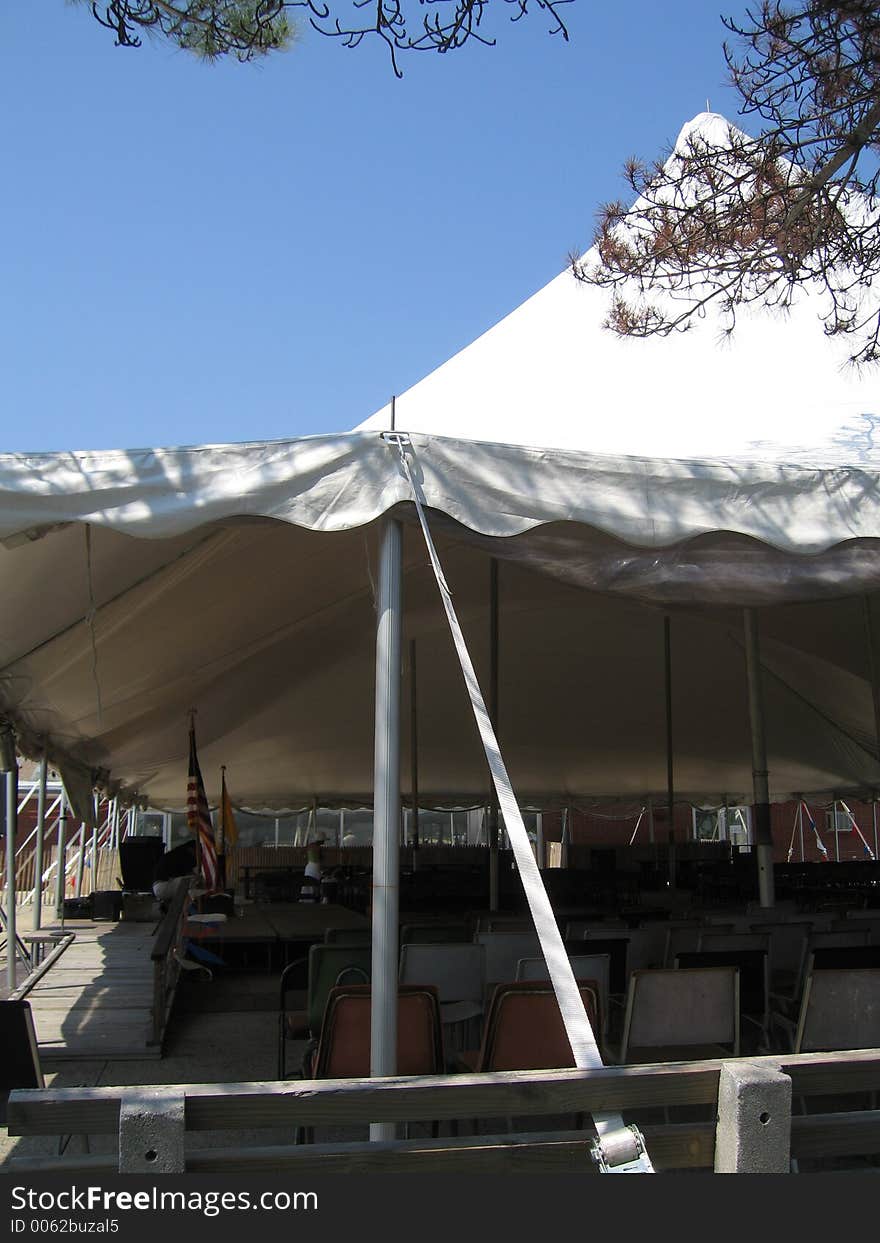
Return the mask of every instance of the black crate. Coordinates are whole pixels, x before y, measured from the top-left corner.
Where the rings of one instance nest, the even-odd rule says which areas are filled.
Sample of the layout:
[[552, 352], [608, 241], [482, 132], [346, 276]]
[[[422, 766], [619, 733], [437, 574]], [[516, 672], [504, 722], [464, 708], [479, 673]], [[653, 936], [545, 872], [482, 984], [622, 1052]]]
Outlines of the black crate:
[[92, 919], [92, 901], [90, 896], [88, 897], [70, 898], [64, 900], [63, 907], [64, 919]]
[[92, 908], [92, 919], [97, 920], [108, 920], [115, 921], [120, 919], [122, 908], [122, 892], [117, 890], [93, 892], [91, 896]]

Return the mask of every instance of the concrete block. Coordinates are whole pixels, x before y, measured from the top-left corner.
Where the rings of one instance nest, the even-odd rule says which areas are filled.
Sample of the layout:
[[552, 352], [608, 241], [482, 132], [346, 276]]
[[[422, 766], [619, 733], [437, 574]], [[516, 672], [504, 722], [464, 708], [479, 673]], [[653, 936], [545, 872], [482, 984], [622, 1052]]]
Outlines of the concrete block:
[[775, 1068], [744, 1059], [723, 1064], [720, 1074], [714, 1169], [716, 1173], [790, 1173], [791, 1104], [792, 1090], [790, 1077]]
[[119, 1173], [165, 1174], [185, 1172], [185, 1098], [178, 1088], [144, 1088], [135, 1089], [123, 1099], [120, 1108], [119, 1141]]

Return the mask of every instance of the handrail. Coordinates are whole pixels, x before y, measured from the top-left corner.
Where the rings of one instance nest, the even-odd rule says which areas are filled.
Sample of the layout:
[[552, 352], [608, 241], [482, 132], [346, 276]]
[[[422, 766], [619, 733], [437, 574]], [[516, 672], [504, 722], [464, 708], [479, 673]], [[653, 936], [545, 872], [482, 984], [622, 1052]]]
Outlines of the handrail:
[[[473, 1116], [519, 1116], [587, 1112], [603, 1108], [625, 1109], [714, 1103], [722, 1066], [737, 1061], [728, 1057], [687, 1062], [602, 1067], [588, 1070], [549, 1070], [335, 1080], [295, 1080], [171, 1085], [186, 1098], [186, 1123], [188, 1131], [354, 1123], [373, 1120], [403, 1122], [431, 1117], [439, 1120]], [[118, 1129], [120, 1104], [133, 1088], [123, 1086], [14, 1090], [9, 1099], [9, 1134], [53, 1134], [71, 1131], [75, 1125], [91, 1134], [114, 1133]], [[825, 1095], [871, 1089], [880, 1083], [880, 1049], [826, 1053], [765, 1055], [747, 1059], [750, 1065], [764, 1065], [790, 1075], [796, 1094]]]
[[151, 958], [154, 962], [166, 957], [176, 939], [181, 921], [180, 916], [189, 897], [187, 884], [180, 884], [171, 899], [168, 909], [160, 923], [154, 939], [154, 943], [151, 953]]
[[[609, 1109], [635, 1111], [665, 1105], [714, 1104], [719, 1122], [693, 1122], [643, 1128], [657, 1168], [726, 1168], [719, 1164], [719, 1147], [733, 1131], [747, 1163], [761, 1147], [787, 1166], [790, 1142], [792, 1155], [853, 1154], [880, 1149], [880, 1112], [871, 1110], [792, 1117], [778, 1094], [775, 1125], [749, 1130], [753, 1109], [740, 1110], [724, 1087], [731, 1075], [760, 1097], [769, 1079], [790, 1078], [792, 1092], [816, 1096], [875, 1089], [880, 1081], [880, 1049], [811, 1054], [772, 1054], [758, 1057], [596, 1068], [345, 1080], [194, 1084], [144, 1088], [128, 1086], [13, 1090], [8, 1103], [8, 1134], [119, 1134], [119, 1171], [136, 1171], [141, 1130], [132, 1143], [126, 1134], [133, 1105], [139, 1129], [152, 1108], [167, 1128], [171, 1105], [186, 1132], [387, 1122], [544, 1115], [587, 1115]], [[572, 1130], [549, 1132], [523, 1130], [516, 1134], [459, 1136], [376, 1143], [328, 1143], [203, 1150], [186, 1156], [185, 1169], [199, 1172], [343, 1171], [545, 1169], [590, 1170], [591, 1129], [577, 1124]], [[71, 1160], [13, 1159], [15, 1168], [61, 1172], [75, 1168], [114, 1169], [113, 1156], [86, 1157]], [[756, 1172], [760, 1167], [745, 1165], [730, 1172]], [[177, 1169], [184, 1169], [182, 1137]]]
[[183, 928], [190, 899], [188, 882], [182, 879], [169, 903], [169, 907], [159, 926], [151, 954], [153, 972], [152, 1044], [162, 1045], [168, 1020], [170, 1016], [181, 968], [180, 963], [183, 945]]

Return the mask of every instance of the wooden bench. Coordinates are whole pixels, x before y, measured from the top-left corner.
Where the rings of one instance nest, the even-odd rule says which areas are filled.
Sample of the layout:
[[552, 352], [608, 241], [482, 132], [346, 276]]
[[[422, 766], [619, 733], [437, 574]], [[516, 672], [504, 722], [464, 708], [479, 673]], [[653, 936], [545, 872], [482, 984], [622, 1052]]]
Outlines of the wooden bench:
[[[596, 1170], [590, 1151], [594, 1133], [585, 1115], [622, 1111], [628, 1122], [657, 1107], [709, 1105], [718, 1120], [641, 1126], [655, 1169], [703, 1169], [721, 1172], [785, 1172], [790, 1161], [880, 1153], [880, 1111], [873, 1109], [791, 1116], [790, 1097], [810, 1097], [814, 1108], [824, 1098], [880, 1088], [880, 1050], [854, 1051], [604, 1068], [381, 1079], [17, 1090], [9, 1094], [8, 1121], [10, 1135], [118, 1135], [117, 1153], [11, 1158], [9, 1170], [62, 1173], [218, 1173], [471, 1172], [590, 1172]], [[205, 1131], [284, 1127], [293, 1135], [297, 1128], [480, 1118], [527, 1118], [561, 1114], [574, 1120], [571, 1129], [383, 1141], [187, 1149], [185, 1139]]]

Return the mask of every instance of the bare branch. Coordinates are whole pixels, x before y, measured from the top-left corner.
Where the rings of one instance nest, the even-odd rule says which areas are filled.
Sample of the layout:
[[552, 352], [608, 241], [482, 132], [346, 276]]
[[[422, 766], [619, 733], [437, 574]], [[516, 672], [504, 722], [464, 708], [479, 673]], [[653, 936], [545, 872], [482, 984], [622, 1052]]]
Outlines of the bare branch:
[[[398, 57], [402, 51], [450, 52], [472, 41], [492, 46], [495, 40], [480, 32], [488, 0], [78, 0], [88, 4], [97, 22], [115, 33], [117, 46], [140, 47], [142, 32], [169, 38], [181, 47], [209, 59], [232, 55], [244, 62], [289, 45], [295, 31], [289, 17], [291, 10], [302, 9], [310, 26], [323, 35], [340, 40], [346, 47], [357, 47], [368, 37], [380, 40], [388, 50], [394, 74], [402, 77]], [[517, 22], [534, 10], [550, 16], [549, 32], [568, 40], [568, 32], [560, 12], [571, 0], [504, 0], [512, 9], [511, 21]]]

